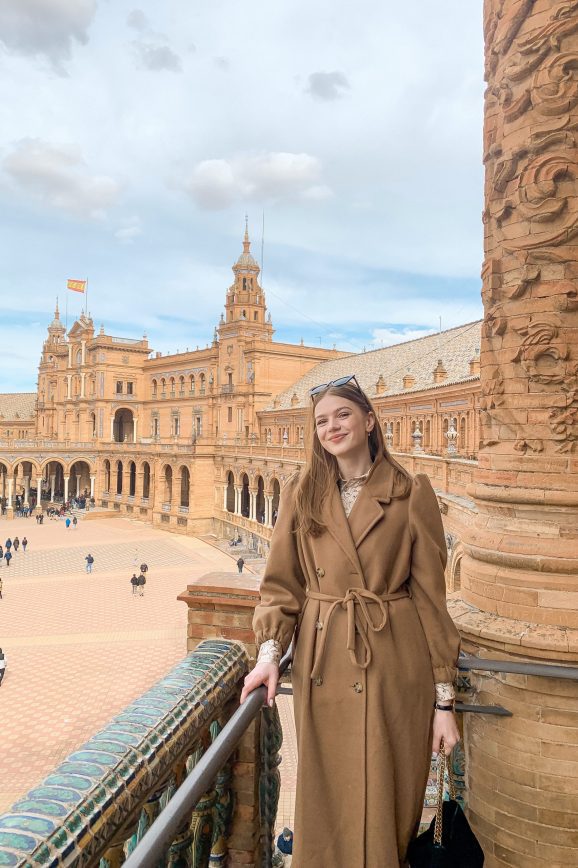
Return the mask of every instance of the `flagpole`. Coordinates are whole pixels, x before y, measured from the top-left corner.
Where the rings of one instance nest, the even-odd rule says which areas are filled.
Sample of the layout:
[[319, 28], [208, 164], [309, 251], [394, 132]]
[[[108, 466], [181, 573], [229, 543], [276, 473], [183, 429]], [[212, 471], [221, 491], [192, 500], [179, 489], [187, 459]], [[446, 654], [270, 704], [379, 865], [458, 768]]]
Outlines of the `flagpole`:
[[86, 309], [85, 311], [87, 319], [89, 317], [88, 302], [88, 278], [86, 278], [85, 285], [85, 304]]
[[66, 333], [68, 333], [68, 288], [67, 286], [66, 296], [65, 317], [65, 323]]

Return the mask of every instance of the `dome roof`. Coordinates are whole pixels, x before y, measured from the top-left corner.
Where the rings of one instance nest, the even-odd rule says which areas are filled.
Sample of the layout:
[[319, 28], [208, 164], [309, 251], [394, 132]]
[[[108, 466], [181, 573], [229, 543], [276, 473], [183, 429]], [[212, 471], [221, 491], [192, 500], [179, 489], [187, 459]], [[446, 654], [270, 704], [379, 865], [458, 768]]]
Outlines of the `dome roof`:
[[248, 221], [246, 216], [246, 224], [243, 245], [243, 250], [233, 268], [234, 273], [241, 270], [250, 270], [258, 273], [260, 271], [260, 267], [250, 252], [250, 241], [248, 231]]
[[65, 327], [60, 320], [59, 313], [58, 304], [56, 307], [53, 321], [49, 324], [48, 331], [50, 333], [58, 333], [62, 334], [66, 331]]

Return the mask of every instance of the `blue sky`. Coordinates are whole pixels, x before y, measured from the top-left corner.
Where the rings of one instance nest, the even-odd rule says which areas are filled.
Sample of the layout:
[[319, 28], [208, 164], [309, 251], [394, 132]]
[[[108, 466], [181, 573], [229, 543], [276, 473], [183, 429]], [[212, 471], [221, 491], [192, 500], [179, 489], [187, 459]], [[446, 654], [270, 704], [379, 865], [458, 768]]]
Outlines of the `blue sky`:
[[[278, 339], [359, 350], [397, 342], [442, 327], [446, 328], [481, 317], [480, 291], [482, 182], [481, 147], [483, 99], [481, 6], [450, 0], [405, 4], [360, 0], [354, 9], [341, 0], [254, 0], [244, 3], [222, 0], [206, 4], [169, 0], [163, 3], [101, 0], [43, 0], [41, 13], [36, 0], [2, 0], [0, 20], [0, 391], [34, 390], [41, 344], [58, 295], [64, 316], [67, 277], [89, 278], [89, 306], [97, 326], [102, 322], [107, 332], [138, 337], [146, 331], [152, 348], [166, 352], [207, 343], [218, 321], [248, 213], [254, 253], [260, 259], [262, 216], [265, 212], [264, 286]], [[79, 311], [82, 297], [68, 292], [69, 325]]]

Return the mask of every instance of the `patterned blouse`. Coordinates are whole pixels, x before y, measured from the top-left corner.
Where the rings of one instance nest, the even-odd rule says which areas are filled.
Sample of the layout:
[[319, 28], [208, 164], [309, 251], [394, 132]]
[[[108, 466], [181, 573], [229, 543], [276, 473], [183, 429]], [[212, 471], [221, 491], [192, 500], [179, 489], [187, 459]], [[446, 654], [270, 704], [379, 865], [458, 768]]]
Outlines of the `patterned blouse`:
[[[346, 516], [349, 517], [358, 496], [370, 472], [369, 471], [363, 475], [346, 480], [340, 477], [338, 483], [343, 506]], [[273, 639], [263, 642], [259, 649], [257, 662], [270, 662], [278, 664], [282, 655], [282, 647], [278, 641]], [[455, 691], [453, 683], [435, 683], [436, 695], [436, 703], [450, 704], [455, 698]]]

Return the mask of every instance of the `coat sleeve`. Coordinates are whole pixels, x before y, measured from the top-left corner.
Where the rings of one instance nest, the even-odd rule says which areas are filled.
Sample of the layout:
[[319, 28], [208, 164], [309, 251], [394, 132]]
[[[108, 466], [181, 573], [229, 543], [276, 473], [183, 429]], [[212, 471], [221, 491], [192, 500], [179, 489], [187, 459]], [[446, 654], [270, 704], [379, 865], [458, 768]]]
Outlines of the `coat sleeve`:
[[294, 482], [290, 481], [284, 489], [281, 495], [277, 519], [271, 541], [271, 546], [260, 588], [260, 601], [256, 607], [253, 619], [253, 627], [258, 647], [266, 640], [274, 639], [281, 643], [284, 654], [292, 639], [297, 620], [306, 599], [305, 591], [306, 583], [299, 559], [296, 535], [293, 531], [293, 498]]
[[424, 474], [417, 474], [413, 482], [409, 503], [409, 518], [412, 546], [410, 589], [429, 647], [435, 683], [454, 681], [457, 674], [457, 662], [460, 645], [460, 635], [447, 610], [445, 576], [444, 571], [447, 559], [445, 536], [437, 499], [428, 477]]

